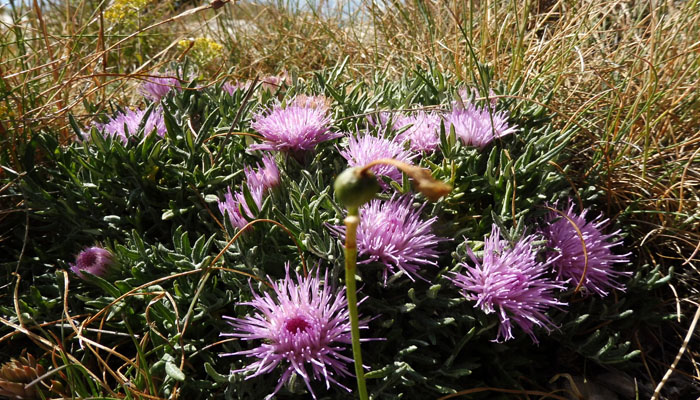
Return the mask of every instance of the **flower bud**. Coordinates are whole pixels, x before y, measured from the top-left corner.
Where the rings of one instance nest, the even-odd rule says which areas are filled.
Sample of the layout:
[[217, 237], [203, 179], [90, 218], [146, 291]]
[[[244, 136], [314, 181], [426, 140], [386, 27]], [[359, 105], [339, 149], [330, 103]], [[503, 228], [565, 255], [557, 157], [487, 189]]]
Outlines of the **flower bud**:
[[113, 255], [107, 250], [103, 248], [95, 246], [95, 247], [86, 248], [77, 255], [75, 264], [71, 264], [71, 270], [82, 279], [84, 278], [83, 272], [87, 272], [93, 275], [103, 277], [107, 274], [114, 265]]
[[353, 167], [345, 170], [336, 178], [334, 186], [335, 195], [338, 202], [347, 208], [356, 208], [371, 200], [380, 189], [380, 186], [375, 176], [371, 171], [367, 170], [363, 172], [361, 167]]

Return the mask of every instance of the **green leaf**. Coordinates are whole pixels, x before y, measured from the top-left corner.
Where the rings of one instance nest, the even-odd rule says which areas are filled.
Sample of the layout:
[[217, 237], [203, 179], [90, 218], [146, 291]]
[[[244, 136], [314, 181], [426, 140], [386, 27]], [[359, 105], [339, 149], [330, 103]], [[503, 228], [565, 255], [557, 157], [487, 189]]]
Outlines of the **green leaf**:
[[120, 297], [121, 293], [119, 289], [106, 280], [98, 276], [93, 275], [83, 270], [83, 278], [84, 280], [97, 286], [111, 296], [115, 298]]
[[367, 372], [365, 375], [366, 380], [367, 379], [377, 379], [386, 377], [396, 369], [394, 365], [387, 365], [381, 369]]
[[195, 142], [196, 147], [199, 148], [206, 138], [211, 137], [208, 133], [219, 120], [220, 112], [219, 106], [213, 109], [200, 128]]
[[165, 367], [166, 374], [173, 379], [177, 381], [181, 382], [185, 380], [185, 375], [174, 363], [170, 362], [166, 362]]
[[178, 136], [182, 135], [182, 130], [178, 124], [174, 117], [168, 108], [164, 106], [163, 111], [164, 122], [166, 127], [167, 135], [173, 142]]
[[69, 118], [69, 122], [71, 126], [75, 133], [79, 138], [86, 139], [83, 135], [81, 130], [78, 125], [72, 113], [69, 113], [68, 118]]
[[187, 146], [190, 152], [193, 156], [196, 152], [194, 133], [188, 126], [184, 131], [185, 139]]
[[221, 383], [228, 382], [228, 377], [224, 375], [218, 373], [214, 368], [209, 362], [205, 362], [204, 365], [206, 373], [216, 382]]

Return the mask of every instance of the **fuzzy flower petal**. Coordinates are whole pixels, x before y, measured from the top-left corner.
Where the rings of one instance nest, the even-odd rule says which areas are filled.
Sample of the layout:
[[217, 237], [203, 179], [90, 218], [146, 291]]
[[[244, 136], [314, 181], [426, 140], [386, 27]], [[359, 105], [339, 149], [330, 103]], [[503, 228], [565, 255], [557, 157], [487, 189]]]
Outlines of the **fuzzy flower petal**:
[[[139, 127], [147, 110], [136, 110], [128, 110], [125, 112], [118, 112], [111, 120], [104, 124], [95, 124], [98, 130], [102, 130], [105, 137], [111, 137], [119, 139], [124, 143], [128, 141], [130, 137], [137, 133]], [[154, 131], [161, 137], [165, 136], [166, 130], [163, 114], [161, 108], [154, 108], [146, 121], [144, 128], [144, 133], [149, 134]]]
[[467, 104], [462, 108], [456, 108], [449, 114], [445, 115], [446, 128], [454, 127], [456, 136], [466, 145], [477, 147], [483, 149], [496, 138], [500, 138], [513, 133], [517, 132], [517, 128], [508, 124], [508, 114], [504, 111], [494, 112], [490, 116], [488, 108], [479, 108], [471, 104]]
[[244, 172], [248, 186], [256, 188], [258, 187], [262, 188], [262, 191], [266, 191], [278, 185], [280, 177], [278, 167], [272, 155], [268, 154], [265, 154], [262, 159], [262, 165], [257, 164], [258, 169], [255, 171], [249, 166], [244, 166]]
[[[480, 97], [479, 91], [474, 87], [469, 88], [465, 87], [460, 87], [457, 92], [457, 95], [460, 101], [452, 101], [452, 108], [461, 108], [463, 109], [465, 105], [469, 105], [472, 100]], [[496, 107], [498, 101], [497, 94], [492, 90], [494, 89], [489, 89], [488, 97], [491, 107]]]
[[[586, 216], [588, 210], [584, 210], [580, 215], [574, 212], [574, 204], [570, 202], [568, 210], [563, 211], [564, 219], [558, 212], [551, 212], [548, 219], [548, 223], [542, 232], [548, 240], [548, 247], [555, 249], [550, 255], [561, 255], [553, 263], [559, 279], [566, 281], [574, 288], [584, 275], [585, 269], [585, 276], [582, 287], [586, 291], [592, 291], [602, 297], [607, 295], [611, 289], [624, 290], [624, 285], [619, 282], [620, 278], [630, 276], [630, 272], [615, 271], [612, 264], [629, 262], [630, 253], [622, 254], [614, 254], [612, 248], [619, 246], [623, 243], [619, 238], [619, 230], [609, 234], [601, 233], [610, 220], [599, 217], [588, 223]], [[584, 252], [584, 245], [588, 259], [586, 264]], [[581, 237], [576, 229], [581, 231]]]
[[401, 129], [410, 125], [407, 129], [398, 135], [395, 140], [400, 143], [409, 142], [411, 150], [428, 153], [434, 152], [440, 142], [439, 135], [441, 119], [440, 115], [433, 113], [419, 112], [412, 115], [399, 117], [394, 124], [394, 129]]
[[86, 248], [77, 255], [75, 264], [69, 264], [71, 267], [71, 271], [76, 274], [79, 278], [84, 279], [83, 271], [96, 276], [104, 277], [114, 265], [113, 255], [107, 250], [103, 248], [95, 246], [95, 247]]
[[322, 110], [327, 113], [330, 109], [333, 100], [329, 98], [322, 95], [313, 96], [303, 95], [296, 95], [290, 104], [296, 105], [302, 107], [317, 108]]
[[224, 90], [231, 95], [234, 95], [236, 91], [243, 91], [243, 92], [247, 91], [252, 83], [252, 81], [245, 81], [243, 82], [235, 82], [237, 83], [226, 82], [222, 87], [223, 91]]
[[[340, 153], [348, 162], [349, 167], [363, 166], [373, 161], [384, 158], [392, 158], [410, 164], [417, 155], [404, 149], [402, 145], [396, 141], [392, 141], [383, 137], [377, 137], [366, 133], [361, 136], [350, 135], [346, 149], [340, 151]], [[386, 176], [395, 181], [401, 182], [402, 174], [396, 167], [388, 165], [376, 165], [370, 169], [376, 176]], [[382, 187], [386, 189], [387, 185], [381, 179], [379, 182]]]
[[[279, 170], [272, 156], [267, 153], [262, 160], [262, 164], [257, 164], [257, 171], [249, 166], [244, 166], [244, 173], [246, 177], [246, 184], [248, 189], [254, 202], [258, 209], [262, 208], [263, 197], [266, 192], [279, 184]], [[243, 191], [232, 193], [230, 186], [223, 201], [219, 201], [218, 205], [220, 212], [224, 215], [228, 214], [231, 224], [235, 227], [240, 229], [244, 227], [248, 222], [241, 210], [249, 217], [255, 217], [246, 200]]]
[[167, 95], [172, 88], [180, 92], [181, 86], [179, 79], [164, 77], [148, 77], [145, 82], [141, 86], [140, 91], [144, 96], [154, 102], [157, 102]]
[[[233, 227], [241, 229], [250, 222], [246, 218], [243, 213], [249, 217], [254, 217], [254, 214], [248, 205], [243, 192], [232, 193], [230, 186], [222, 201], [218, 201], [218, 206], [222, 215], [228, 215], [230, 221]], [[258, 208], [262, 207], [263, 197], [263, 192], [262, 187], [248, 187], [253, 200]], [[243, 212], [240, 211], [242, 207]]]
[[279, 75], [272, 75], [266, 76], [261, 79], [261, 86], [263, 90], [267, 90], [271, 92], [275, 92], [283, 87], [283, 85], [291, 85], [291, 79], [286, 71], [282, 71]]
[[[285, 368], [274, 391], [265, 398], [272, 398], [285, 383], [289, 382], [293, 374], [299, 375], [304, 381], [313, 397], [316, 398], [311, 386], [311, 381], [324, 381], [328, 389], [332, 383], [346, 390], [351, 391], [337, 380], [346, 376], [352, 376], [347, 367], [353, 359], [343, 354], [351, 342], [351, 331], [349, 315], [344, 291], [333, 290], [329, 284], [327, 274], [322, 278], [316, 273], [305, 278], [296, 273], [296, 280], [290, 276], [288, 263], [286, 279], [272, 283], [273, 294], [268, 292], [261, 295], [253, 291], [253, 301], [242, 303], [256, 309], [253, 315], [237, 318], [224, 316], [233, 327], [234, 333], [221, 333], [222, 336], [237, 337], [244, 341], [258, 341], [258, 346], [247, 350], [222, 355], [244, 356], [255, 359], [252, 363], [231, 373], [252, 372], [245, 379], [249, 379], [271, 372], [279, 366]], [[360, 321], [361, 330], [367, 328], [366, 321]]]
[[392, 112], [384, 111], [379, 112], [370, 114], [367, 117], [367, 121], [370, 126], [378, 128], [390, 128], [396, 131], [396, 121], [399, 117], [394, 115]]
[[295, 153], [308, 151], [314, 149], [317, 144], [343, 135], [330, 132], [331, 118], [324, 109], [296, 105], [292, 104], [284, 108], [278, 104], [266, 111], [254, 115], [251, 127], [266, 139], [263, 143], [250, 146], [252, 150], [270, 150], [283, 151]]
[[554, 298], [553, 292], [564, 288], [560, 283], [549, 279], [545, 276], [550, 262], [544, 263], [538, 262], [533, 247], [534, 236], [526, 236], [510, 247], [507, 241], [500, 239], [500, 229], [494, 224], [490, 237], [485, 240], [483, 260], [479, 261], [469, 248], [469, 253], [474, 266], [463, 263], [459, 265], [466, 270], [462, 273], [455, 273], [451, 279], [467, 299], [476, 301], [475, 307], [479, 307], [487, 314], [495, 312], [500, 320], [500, 324], [496, 341], [513, 339], [512, 326], [513, 322], [529, 335], [534, 343], [539, 343], [533, 331], [534, 326], [544, 327], [548, 332], [556, 327], [545, 313], [549, 307], [554, 307], [566, 305]]
[[[357, 262], [363, 264], [374, 262], [385, 264], [384, 277], [385, 285], [389, 271], [393, 274], [402, 271], [412, 280], [419, 276], [417, 271], [424, 266], [436, 266], [439, 255], [437, 248], [438, 244], [446, 239], [439, 237], [432, 233], [432, 226], [438, 218], [434, 217], [424, 221], [420, 216], [424, 205], [416, 209], [412, 207], [412, 196], [398, 197], [394, 196], [388, 201], [375, 199], [360, 208], [360, 222], [357, 232], [357, 246], [358, 254], [366, 259]], [[344, 239], [345, 226], [334, 226], [330, 229]]]

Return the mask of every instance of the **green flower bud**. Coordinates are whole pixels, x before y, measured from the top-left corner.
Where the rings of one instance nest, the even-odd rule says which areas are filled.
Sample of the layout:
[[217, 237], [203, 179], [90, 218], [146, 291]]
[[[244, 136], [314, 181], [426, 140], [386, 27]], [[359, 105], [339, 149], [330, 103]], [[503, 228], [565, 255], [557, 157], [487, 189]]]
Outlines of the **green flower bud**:
[[334, 188], [336, 200], [341, 204], [347, 208], [356, 208], [371, 200], [380, 189], [380, 187], [374, 174], [368, 170], [362, 173], [362, 167], [353, 167], [345, 170], [337, 177], [334, 183]]

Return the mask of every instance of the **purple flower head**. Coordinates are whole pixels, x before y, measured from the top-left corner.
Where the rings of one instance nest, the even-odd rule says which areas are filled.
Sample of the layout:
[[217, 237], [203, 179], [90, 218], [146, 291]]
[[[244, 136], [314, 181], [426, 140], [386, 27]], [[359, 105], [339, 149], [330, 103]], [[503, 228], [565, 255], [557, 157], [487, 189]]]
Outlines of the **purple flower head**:
[[291, 81], [287, 72], [283, 71], [278, 75], [272, 75], [263, 77], [261, 80], [262, 85], [261, 86], [263, 90], [267, 90], [271, 92], [275, 92], [279, 89], [285, 84], [290, 86]]
[[[244, 166], [244, 173], [246, 177], [246, 184], [253, 200], [259, 210], [262, 206], [264, 194], [279, 183], [279, 170], [272, 156], [268, 154], [262, 158], [262, 165], [257, 164], [258, 168], [256, 172], [249, 166]], [[241, 229], [249, 222], [241, 212], [241, 207], [244, 213], [250, 217], [255, 216], [248, 204], [242, 191], [232, 194], [230, 186], [223, 201], [219, 201], [218, 205], [220, 212], [224, 215], [228, 214], [231, 224], [235, 227]]]
[[398, 118], [394, 124], [394, 129], [401, 129], [409, 125], [412, 125], [397, 136], [395, 140], [400, 143], [409, 141], [411, 150], [422, 152], [431, 153], [436, 149], [440, 142], [439, 135], [441, 117], [434, 112], [428, 113], [421, 111], [409, 116], [402, 116]]
[[247, 91], [252, 83], [251, 81], [246, 81], [244, 82], [235, 82], [237, 83], [226, 82], [222, 87], [223, 91], [224, 90], [231, 95], [234, 95], [236, 91], [240, 90], [241, 91]]
[[114, 265], [113, 255], [107, 250], [101, 247], [93, 246], [95, 247], [86, 248], [77, 255], [75, 264], [69, 264], [71, 267], [71, 271], [76, 274], [79, 278], [84, 279], [83, 271], [96, 276], [104, 277]]
[[629, 272], [615, 271], [612, 264], [621, 263], [628, 263], [630, 254], [613, 254], [612, 248], [623, 244], [619, 237], [620, 230], [604, 235], [602, 231], [608, 223], [608, 219], [601, 220], [601, 215], [589, 223], [586, 219], [587, 209], [579, 215], [574, 212], [574, 204], [570, 202], [568, 210], [563, 211], [564, 217], [552, 210], [548, 218], [548, 223], [542, 232], [548, 240], [548, 247], [555, 249], [549, 255], [560, 255], [553, 263], [558, 279], [568, 282], [570, 286], [577, 286], [582, 277], [584, 277], [582, 288], [586, 291], [593, 291], [602, 297], [607, 295], [610, 289], [616, 289], [624, 291], [624, 286], [617, 279], [629, 276]]
[[254, 150], [272, 150], [296, 153], [312, 150], [319, 143], [336, 138], [343, 135], [330, 132], [329, 126], [331, 122], [330, 115], [323, 109], [296, 105], [292, 104], [283, 109], [279, 103], [270, 109], [254, 115], [251, 127], [265, 138], [265, 142], [250, 146]]
[[[271, 372], [280, 365], [285, 368], [273, 392], [265, 398], [272, 398], [285, 383], [289, 382], [293, 374], [300, 375], [314, 398], [317, 398], [311, 387], [311, 381], [324, 380], [327, 390], [332, 382], [350, 392], [350, 389], [338, 382], [339, 378], [353, 375], [348, 371], [347, 364], [352, 363], [352, 359], [342, 354], [351, 342], [351, 331], [349, 315], [344, 291], [332, 290], [326, 275], [321, 279], [318, 273], [303, 277], [296, 273], [296, 279], [291, 278], [288, 265], [285, 279], [272, 283], [273, 294], [267, 292], [261, 295], [254, 292], [252, 301], [239, 304], [252, 306], [256, 310], [253, 315], [237, 318], [224, 316], [234, 328], [234, 333], [221, 333], [222, 336], [236, 337], [246, 341], [259, 341], [259, 345], [251, 349], [222, 355], [245, 356], [256, 359], [250, 364], [231, 373], [253, 372], [245, 379], [249, 379]], [[361, 330], [367, 328], [366, 321], [360, 321]]]
[[463, 263], [459, 265], [467, 270], [463, 273], [455, 273], [451, 279], [467, 299], [476, 301], [475, 307], [480, 307], [486, 314], [497, 313], [500, 323], [496, 341], [513, 339], [512, 322], [514, 322], [531, 337], [534, 343], [539, 343], [533, 332], [534, 326], [544, 327], [548, 332], [557, 327], [545, 314], [547, 308], [565, 305], [554, 298], [552, 292], [564, 288], [559, 282], [550, 280], [545, 275], [551, 262], [544, 263], [538, 262], [532, 243], [536, 237], [531, 235], [521, 239], [511, 247], [508, 242], [500, 238], [500, 229], [494, 224], [490, 237], [485, 240], [483, 258], [480, 262], [469, 248], [469, 254], [474, 266]]
[[144, 96], [154, 102], [158, 102], [172, 89], [181, 90], [181, 85], [179, 80], [175, 78], [165, 77], [147, 77], [141, 86], [140, 91]]
[[[465, 105], [469, 105], [471, 103], [471, 99], [480, 98], [479, 91], [474, 87], [469, 88], [463, 87], [458, 90], [457, 94], [460, 101], [452, 101], [452, 107], [461, 109], [465, 108]], [[489, 93], [488, 96], [491, 107], [495, 107], [498, 103], [497, 94], [492, 90], [494, 89], [489, 89]]]
[[322, 95], [315, 96], [301, 95], [296, 95], [292, 101], [291, 104], [303, 107], [317, 108], [322, 110], [327, 113], [330, 109], [331, 104], [332, 100]]
[[[387, 139], [381, 136], [373, 136], [368, 133], [366, 133], [361, 136], [350, 135], [347, 147], [339, 152], [348, 162], [349, 167], [363, 166], [373, 161], [385, 158], [392, 158], [410, 164], [417, 155], [404, 149], [401, 143]], [[371, 167], [371, 171], [378, 176], [386, 176], [395, 181], [401, 181], [402, 174], [396, 167], [382, 164]], [[383, 181], [379, 180], [380, 185], [385, 189], [389, 188]]]
[[513, 133], [517, 132], [517, 128], [508, 124], [508, 115], [505, 111], [495, 112], [490, 116], [488, 108], [478, 108], [472, 104], [466, 104], [464, 109], [455, 109], [449, 114], [445, 116], [446, 124], [446, 128], [454, 127], [456, 136], [466, 145], [477, 147], [483, 149], [496, 138], [500, 138]]
[[[128, 110], [125, 112], [118, 112], [111, 120], [104, 124], [95, 124], [98, 130], [102, 130], [105, 137], [117, 138], [125, 144], [131, 136], [137, 133], [139, 127], [146, 112], [146, 110], [135, 109], [137, 110]], [[155, 130], [158, 135], [162, 137], [166, 134], [166, 129], [162, 109], [158, 108], [154, 108], [150, 114], [145, 124], [144, 133], [147, 135]]]
[[382, 111], [377, 113], [373, 113], [367, 116], [367, 120], [370, 126], [374, 127], [385, 128], [390, 128], [393, 130], [397, 130], [395, 123], [398, 117], [391, 112], [387, 111]]
[[[432, 225], [436, 222], [437, 216], [426, 220], [421, 219], [420, 215], [424, 205], [416, 209], [412, 207], [412, 197], [408, 196], [398, 197], [394, 196], [388, 201], [374, 199], [360, 208], [360, 222], [357, 232], [357, 246], [358, 254], [366, 259], [358, 262], [358, 264], [366, 264], [372, 262], [378, 262], [385, 265], [384, 276], [385, 286], [389, 271], [393, 274], [402, 271], [412, 280], [419, 276], [417, 272], [423, 266], [437, 266], [438, 255], [437, 244], [448, 239], [438, 237], [432, 233]], [[345, 232], [345, 226], [332, 226], [330, 230], [344, 238]]]
[[[218, 205], [220, 212], [224, 215], [228, 214], [229, 219], [233, 227], [241, 229], [249, 223], [241, 211], [241, 207], [244, 213], [250, 217], [254, 217], [254, 214], [248, 205], [243, 192], [236, 192], [234, 195], [229, 187], [223, 201], [219, 201]], [[252, 198], [258, 209], [262, 206], [264, 190], [262, 186], [249, 186], [248, 187]]]
[[244, 172], [246, 177], [247, 185], [250, 187], [258, 187], [262, 188], [262, 191], [266, 191], [278, 185], [280, 177], [279, 174], [279, 170], [273, 156], [269, 154], [264, 154], [262, 161], [262, 165], [257, 164], [257, 171], [253, 170], [250, 166], [244, 166]]

